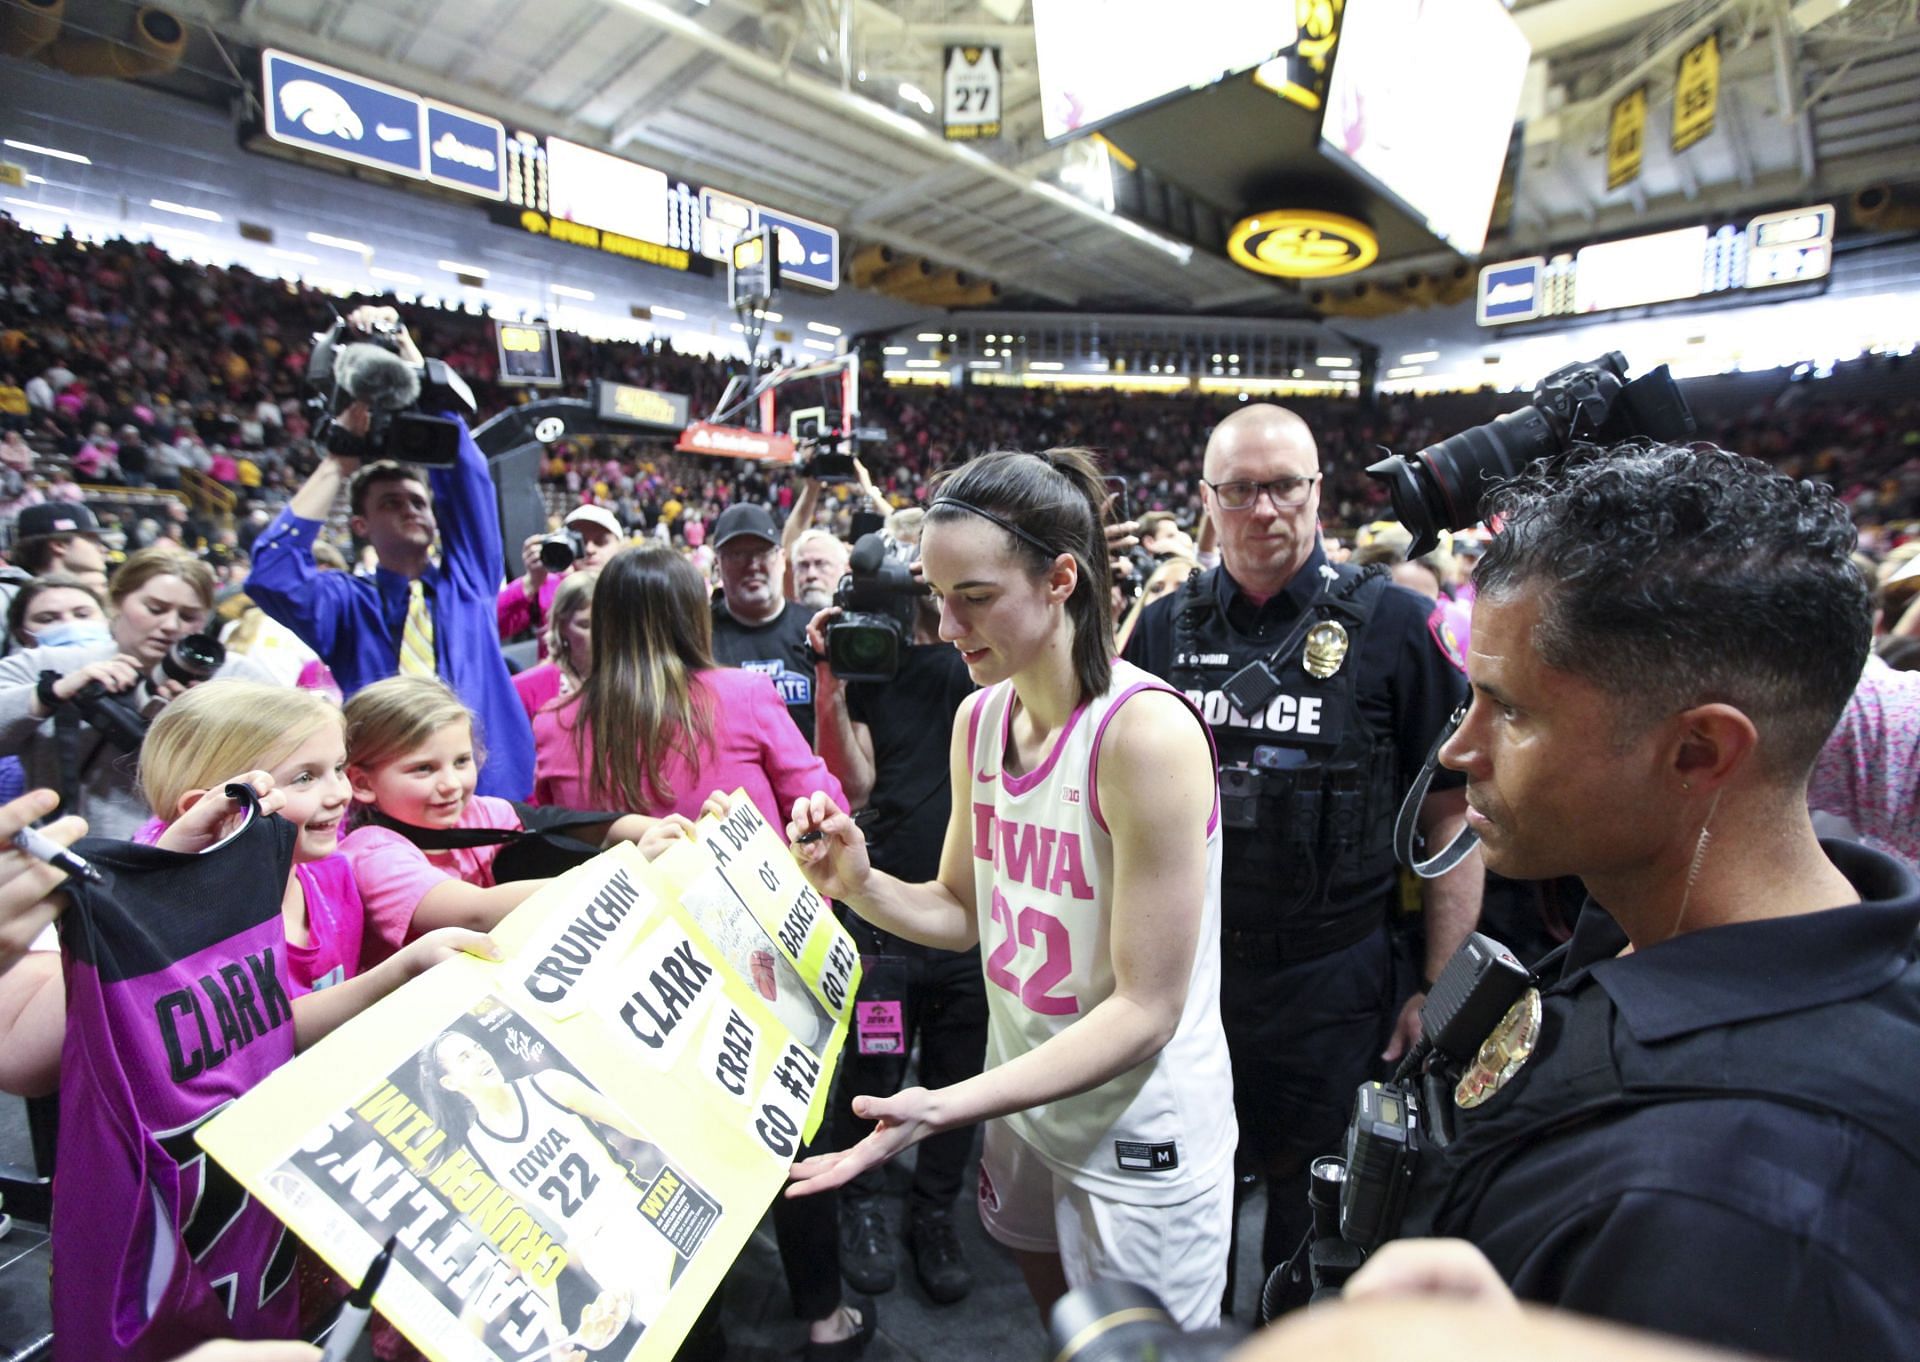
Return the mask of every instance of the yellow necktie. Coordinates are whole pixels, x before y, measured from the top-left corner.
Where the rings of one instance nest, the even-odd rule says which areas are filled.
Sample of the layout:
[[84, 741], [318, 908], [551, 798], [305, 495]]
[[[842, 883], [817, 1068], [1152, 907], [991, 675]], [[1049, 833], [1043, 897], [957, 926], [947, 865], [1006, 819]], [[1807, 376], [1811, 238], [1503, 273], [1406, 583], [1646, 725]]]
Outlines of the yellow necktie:
[[399, 670], [403, 675], [437, 676], [434, 642], [434, 625], [421, 580], [415, 579], [410, 584], [408, 609], [404, 625], [399, 660]]

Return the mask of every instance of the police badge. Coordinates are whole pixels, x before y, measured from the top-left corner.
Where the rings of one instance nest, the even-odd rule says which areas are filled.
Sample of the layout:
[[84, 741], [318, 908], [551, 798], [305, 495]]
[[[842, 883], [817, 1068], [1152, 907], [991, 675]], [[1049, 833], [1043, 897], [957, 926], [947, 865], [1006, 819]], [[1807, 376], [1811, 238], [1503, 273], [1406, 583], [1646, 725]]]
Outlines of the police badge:
[[1327, 679], [1337, 672], [1343, 663], [1350, 646], [1349, 636], [1343, 625], [1336, 621], [1326, 620], [1312, 626], [1306, 637], [1303, 660], [1305, 670], [1316, 679]]
[[1459, 1081], [1455, 1093], [1455, 1103], [1463, 1109], [1477, 1107], [1501, 1089], [1524, 1065], [1533, 1053], [1541, 1029], [1542, 1005], [1538, 990], [1530, 987], [1512, 1006], [1477, 1051], [1473, 1062]]

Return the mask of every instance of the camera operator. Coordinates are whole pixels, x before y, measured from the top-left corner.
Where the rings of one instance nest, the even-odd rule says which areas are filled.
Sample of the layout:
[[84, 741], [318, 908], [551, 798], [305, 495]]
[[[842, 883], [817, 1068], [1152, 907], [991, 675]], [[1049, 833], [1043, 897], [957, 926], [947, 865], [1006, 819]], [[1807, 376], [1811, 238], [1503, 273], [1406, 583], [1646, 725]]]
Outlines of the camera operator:
[[1786, 1359], [1911, 1356], [1920, 1315], [1920, 1241], [1910, 1217], [1920, 1193], [1920, 1101], [1910, 1077], [1920, 1046], [1920, 879], [1895, 859], [1851, 843], [1817, 841], [1805, 803], [1809, 771], [1856, 682], [1870, 642], [1870, 605], [1846, 508], [1829, 491], [1712, 447], [1620, 445], [1591, 458], [1534, 463], [1485, 507], [1504, 525], [1479, 565], [1470, 670], [1473, 704], [1438, 759], [1463, 775], [1488, 868], [1520, 879], [1580, 875], [1591, 895], [1568, 944], [1537, 967], [1535, 981], [1423, 1119], [1451, 1124], [1449, 1146], [1421, 1154], [1400, 1231], [1462, 1237], [1480, 1248], [1521, 1298]]
[[807, 637], [808, 613], [784, 596], [785, 556], [771, 511], [758, 504], [736, 503], [720, 513], [711, 536], [720, 571], [722, 598], [713, 604], [712, 652], [720, 664], [769, 675], [800, 732], [811, 748], [815, 732], [813, 667]]
[[614, 512], [597, 505], [583, 505], [568, 513], [559, 532], [528, 536], [523, 543], [524, 575], [501, 589], [496, 604], [499, 637], [505, 642], [531, 630], [539, 641], [538, 654], [543, 661], [548, 655], [546, 637], [553, 601], [562, 580], [573, 571], [596, 571], [630, 542]]
[[[9, 604], [16, 589], [29, 579], [56, 573], [74, 577], [100, 591], [106, 590], [107, 566], [100, 526], [91, 509], [82, 503], [47, 502], [21, 509], [16, 519], [11, 543], [7, 552], [8, 566], [0, 570], [0, 609]], [[7, 643], [0, 643], [0, 652], [7, 651]]]
[[[844, 613], [838, 605], [818, 611], [808, 627], [814, 653], [819, 753], [841, 785], [868, 838], [869, 857], [877, 868], [912, 883], [936, 878], [951, 805], [948, 763], [954, 717], [974, 686], [960, 652], [939, 638], [939, 606], [925, 593], [912, 600], [912, 640], [899, 650], [899, 669], [890, 682], [842, 682], [828, 661], [828, 628]], [[891, 1095], [900, 1089], [917, 1036], [920, 1050], [918, 1082], [939, 1089], [982, 1072], [988, 1018], [978, 946], [957, 952], [910, 942], [849, 913], [844, 919], [866, 958], [855, 1031], [849, 1034], [833, 1110], [835, 1148], [850, 1148], [868, 1135], [874, 1125], [851, 1112], [855, 1094]], [[908, 1199], [904, 1233], [922, 1286], [933, 1300], [946, 1305], [966, 1297], [974, 1283], [951, 1218], [963, 1185], [975, 1127], [967, 1125], [933, 1135], [920, 1146]], [[857, 1176], [841, 1193], [842, 1270], [856, 1288], [871, 1293], [892, 1289], [895, 1275], [891, 1242], [880, 1200], [885, 1174], [876, 1167]]]
[[[1241, 1164], [1268, 1176], [1262, 1263], [1267, 1272], [1291, 1254], [1308, 1229], [1306, 1165], [1335, 1146], [1352, 1109], [1354, 1091], [1382, 1053], [1395, 1059], [1418, 1033], [1418, 1009], [1429, 983], [1477, 921], [1483, 873], [1475, 855], [1427, 887], [1424, 981], [1396, 1016], [1388, 915], [1399, 889], [1391, 835], [1395, 811], [1466, 688], [1458, 667], [1429, 632], [1429, 602], [1360, 569], [1329, 566], [1317, 534], [1321, 476], [1315, 440], [1303, 419], [1280, 407], [1257, 403], [1236, 411], [1215, 428], [1205, 449], [1203, 479], [1208, 524], [1217, 526], [1222, 562], [1143, 611], [1124, 656], [1183, 691], [1202, 711], [1218, 747], [1225, 832], [1221, 1007], [1233, 1063]], [[1430, 837], [1450, 837], [1464, 810], [1457, 779], [1427, 797], [1420, 822]], [[1234, 684], [1251, 664], [1265, 661], [1272, 672], [1250, 691]]]
[[[0, 749], [21, 756], [29, 785], [60, 789], [67, 798], [62, 812], [84, 816], [98, 836], [129, 838], [151, 816], [135, 777], [135, 756], [146, 720], [189, 685], [214, 676], [273, 682], [272, 674], [245, 657], [228, 654], [200, 631], [207, 627], [214, 605], [214, 574], [199, 558], [176, 547], [158, 546], [135, 554], [114, 573], [109, 588], [111, 621], [77, 620], [47, 631], [40, 646], [19, 650], [0, 661]], [[184, 640], [192, 653], [182, 668], [180, 650]]]
[[[255, 543], [246, 592], [271, 618], [293, 630], [326, 663], [347, 695], [396, 674], [435, 675], [451, 687], [476, 716], [488, 750], [478, 793], [525, 800], [533, 787], [533, 738], [502, 654], [496, 627], [496, 597], [502, 548], [494, 485], [486, 460], [462, 420], [454, 465], [432, 468], [423, 481], [419, 468], [383, 460], [361, 467], [358, 459], [329, 452]], [[342, 487], [349, 477], [353, 532], [370, 542], [379, 564], [369, 578], [319, 569], [313, 545]], [[414, 366], [424, 362], [392, 308], [361, 307], [347, 321], [361, 333], [395, 335], [399, 357]], [[334, 419], [350, 435], [364, 437], [372, 423], [367, 404], [355, 401]]]

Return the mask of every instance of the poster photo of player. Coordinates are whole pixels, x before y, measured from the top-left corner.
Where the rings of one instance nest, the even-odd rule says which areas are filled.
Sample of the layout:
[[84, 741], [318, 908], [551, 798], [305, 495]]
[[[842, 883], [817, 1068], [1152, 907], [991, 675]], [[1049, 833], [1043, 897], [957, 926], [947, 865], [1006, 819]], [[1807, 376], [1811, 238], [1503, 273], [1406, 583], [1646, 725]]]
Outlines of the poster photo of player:
[[[307, 1183], [305, 1203], [316, 1190], [373, 1240], [400, 1237], [395, 1262], [434, 1303], [410, 1328], [406, 1308], [388, 1312], [422, 1347], [445, 1356], [573, 1362], [630, 1357], [721, 1215], [721, 1204], [676, 1167], [633, 1117], [593, 1085], [523, 1014], [492, 994], [436, 1033], [368, 1094], [305, 1142], [283, 1169]], [[442, 1345], [436, 1349], [416, 1335], [423, 1330]]]

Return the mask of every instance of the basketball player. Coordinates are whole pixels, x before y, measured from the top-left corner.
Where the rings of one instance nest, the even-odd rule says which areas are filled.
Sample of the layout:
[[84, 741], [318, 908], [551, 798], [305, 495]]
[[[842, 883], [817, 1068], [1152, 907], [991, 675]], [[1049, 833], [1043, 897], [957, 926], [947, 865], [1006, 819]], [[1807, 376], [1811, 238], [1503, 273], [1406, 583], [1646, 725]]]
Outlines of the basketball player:
[[951, 474], [927, 509], [921, 548], [926, 580], [941, 599], [940, 635], [959, 649], [980, 690], [959, 711], [950, 759], [954, 797], [938, 879], [912, 886], [872, 869], [859, 827], [821, 793], [796, 802], [788, 832], [814, 886], [889, 932], [952, 951], [981, 944], [990, 1015], [986, 1072], [946, 1088], [856, 1100], [855, 1111], [879, 1124], [860, 1145], [797, 1163], [790, 1195], [838, 1185], [933, 1133], [987, 1119], [979, 1202], [985, 1228], [1014, 1251], [1042, 1312], [1069, 1288], [1104, 1275], [1150, 1285], [1187, 1329], [1217, 1320], [1229, 1240], [1234, 1125], [1229, 1064], [1218, 1012], [1219, 825], [1210, 745], [1199, 717], [1179, 694], [1114, 657], [1101, 481], [1083, 452], [984, 455]]

